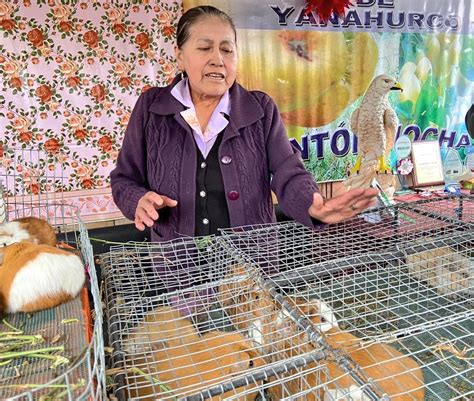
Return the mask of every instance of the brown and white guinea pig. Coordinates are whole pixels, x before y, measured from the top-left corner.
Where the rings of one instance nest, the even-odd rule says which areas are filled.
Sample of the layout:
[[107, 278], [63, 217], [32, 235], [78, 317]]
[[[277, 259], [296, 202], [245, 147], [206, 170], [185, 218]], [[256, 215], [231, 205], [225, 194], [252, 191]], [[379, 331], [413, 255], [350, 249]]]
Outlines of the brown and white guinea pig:
[[132, 355], [165, 347], [173, 347], [198, 341], [200, 337], [196, 329], [192, 323], [188, 318], [182, 316], [178, 310], [172, 307], [164, 306], [160, 306], [147, 313], [142, 321], [132, 330], [123, 343], [123, 348], [125, 352]]
[[[313, 299], [304, 304], [296, 305], [322, 334], [327, 343], [334, 349], [342, 351], [361, 367], [366, 376], [372, 379], [381, 390], [393, 400], [400, 401], [422, 401], [424, 397], [424, 381], [421, 368], [413, 358], [403, 354], [387, 344], [375, 342], [367, 345], [348, 331], [342, 331], [332, 310], [325, 302]], [[307, 401], [339, 399], [343, 401], [348, 400], [364, 401], [367, 397], [353, 379], [343, 371], [337, 363], [330, 361], [321, 361], [320, 364], [326, 366], [328, 373], [327, 377], [321, 372], [308, 375], [304, 381], [306, 388], [302, 388], [302, 380], [290, 381], [287, 385], [295, 394], [313, 388], [321, 388], [318, 392], [313, 392], [305, 396]], [[306, 335], [301, 335], [299, 341], [307, 342]], [[293, 336], [291, 341], [298, 341], [298, 337]], [[328, 383], [323, 388], [320, 383]], [[283, 316], [282, 323], [284, 325], [285, 316]]]
[[[152, 353], [147, 353], [131, 360], [130, 364], [142, 371], [146, 375], [130, 374], [127, 380], [130, 385], [128, 389], [128, 397], [146, 400], [152, 400], [161, 399], [166, 400], [176, 399], [196, 394], [204, 390], [232, 380], [250, 370], [263, 366], [264, 362], [260, 355], [240, 333], [212, 331], [200, 337], [193, 343], [182, 344], [174, 347], [164, 347]], [[256, 390], [257, 384], [250, 384], [211, 398], [211, 401], [223, 400], [236, 397], [240, 400], [247, 401], [254, 401], [258, 394]]]
[[255, 338], [259, 343], [258, 336], [259, 329], [256, 326], [266, 325], [263, 320], [271, 314], [275, 307], [271, 297], [260, 288], [255, 281], [245, 270], [243, 266], [236, 265], [231, 267], [225, 279], [224, 283], [219, 286], [218, 299], [221, 305], [235, 327], [240, 330], [247, 331], [254, 329]]
[[28, 241], [37, 244], [43, 244], [52, 246], [56, 246], [56, 234], [54, 228], [45, 220], [35, 217], [24, 217], [13, 221], [0, 224], [0, 246], [7, 246], [14, 243]]
[[9, 313], [22, 312], [33, 312], [53, 307], [68, 301], [76, 296], [84, 285], [85, 277], [84, 265], [78, 255], [47, 245], [38, 245], [27, 242], [21, 242], [0, 248], [0, 296], [3, 310]]
[[[304, 352], [300, 343], [294, 344], [290, 338], [301, 335], [295, 323], [291, 322], [291, 318], [284, 313], [281, 308], [270, 295], [259, 287], [253, 279], [246, 272], [242, 266], [236, 265], [231, 268], [224, 283], [219, 286], [218, 299], [235, 327], [245, 333], [255, 344], [259, 346], [262, 353], [270, 357], [274, 361], [297, 355]], [[284, 297], [293, 306], [298, 305], [304, 309], [307, 302], [302, 298], [294, 298]], [[306, 309], [300, 312], [306, 313]]]
[[[249, 337], [253, 339], [256, 343], [260, 344], [265, 353], [270, 355], [272, 361], [282, 360], [309, 352], [314, 351], [314, 346], [308, 341], [307, 337], [293, 320], [284, 308], [273, 301], [273, 309], [267, 308], [271, 312], [253, 322], [248, 332]], [[309, 301], [302, 297], [295, 297], [285, 296], [284, 301], [288, 303], [292, 308], [297, 310], [300, 314], [309, 318], [313, 317], [315, 308], [311, 300]], [[317, 316], [320, 317], [319, 311]]]

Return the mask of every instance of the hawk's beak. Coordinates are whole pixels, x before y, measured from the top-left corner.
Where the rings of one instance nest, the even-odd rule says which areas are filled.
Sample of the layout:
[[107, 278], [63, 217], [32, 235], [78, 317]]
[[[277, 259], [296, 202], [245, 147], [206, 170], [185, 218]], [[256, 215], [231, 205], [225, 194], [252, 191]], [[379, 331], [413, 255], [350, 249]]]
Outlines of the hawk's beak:
[[402, 87], [401, 86], [397, 81], [390, 89], [393, 90], [398, 90], [403, 91]]

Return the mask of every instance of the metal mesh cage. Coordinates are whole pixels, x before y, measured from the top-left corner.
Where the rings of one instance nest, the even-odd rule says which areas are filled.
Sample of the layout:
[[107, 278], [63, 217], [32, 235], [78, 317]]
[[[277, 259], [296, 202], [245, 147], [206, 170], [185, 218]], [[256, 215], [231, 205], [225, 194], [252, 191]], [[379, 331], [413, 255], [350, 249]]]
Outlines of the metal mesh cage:
[[[109, 340], [114, 352], [115, 393], [120, 399], [251, 400], [424, 400], [470, 399], [473, 395], [472, 374], [473, 331], [472, 290], [472, 229], [469, 209], [461, 214], [448, 212], [444, 206], [433, 214], [428, 201], [376, 210], [348, 221], [313, 231], [294, 222], [223, 230], [221, 237], [189, 238], [154, 244], [133, 243], [113, 248], [104, 258], [104, 283]], [[445, 198], [445, 202], [458, 209], [460, 199]], [[464, 206], [472, 200], [465, 197]]]
[[[0, 222], [7, 218], [4, 212], [5, 203], [8, 203], [13, 213], [25, 205], [36, 205], [46, 208], [50, 205], [62, 204], [67, 187], [65, 173], [66, 167], [61, 153], [52, 153], [45, 150], [24, 148], [2, 147], [0, 151], [0, 196], [4, 200], [0, 206]], [[63, 216], [51, 213], [49, 218], [52, 225], [59, 226], [64, 225]]]
[[[80, 254], [88, 273], [94, 311], [92, 317], [87, 290], [83, 290], [80, 296], [60, 306], [31, 314], [21, 313], [6, 315], [0, 324], [0, 399], [19, 400], [74, 400], [100, 400], [104, 398], [105, 390], [105, 367], [102, 325], [102, 310], [92, 250], [87, 231], [79, 216], [77, 208], [61, 203], [62, 194], [44, 191], [63, 191], [62, 174], [47, 169], [47, 164], [55, 165], [50, 156], [41, 151], [7, 149], [0, 158], [0, 185], [3, 189], [0, 201], [1, 221], [10, 221], [18, 218], [32, 216], [47, 220], [55, 229], [59, 241], [72, 247], [71, 251]], [[24, 354], [9, 358], [11, 349]], [[28, 168], [29, 174], [23, 176], [24, 168]], [[32, 191], [32, 185], [39, 185], [38, 191], [35, 186]], [[47, 354], [41, 351], [48, 348]], [[15, 349], [11, 348], [14, 340]], [[12, 162], [15, 168], [11, 170]]]
[[471, 223], [470, 228], [474, 223], [474, 196], [449, 197], [444, 197], [418, 201], [408, 205], [419, 213], [424, 214], [431, 217], [445, 219], [443, 220], [454, 219], [467, 223]]
[[[300, 383], [299, 398], [323, 400], [323, 393], [319, 394], [321, 378], [328, 375], [324, 367], [314, 362], [326, 358], [326, 349], [309, 346], [310, 340], [304, 338], [296, 348], [291, 343], [291, 338], [301, 336], [296, 323], [288, 319], [270, 293], [262, 288], [264, 284], [259, 273], [255, 271], [251, 274], [226, 251], [214, 237], [181, 239], [157, 244], [135, 243], [114, 247], [103, 258], [104, 284], [109, 341], [114, 350], [112, 371], [115, 375], [115, 395], [121, 399], [200, 400], [204, 399], [255, 400], [267, 400], [294, 399], [293, 383]], [[272, 334], [272, 341], [264, 344], [261, 340], [264, 334]]]
[[474, 264], [472, 244], [474, 237], [472, 222], [472, 198], [465, 197], [398, 205], [390, 208], [383, 208], [342, 223], [328, 226], [318, 232], [292, 223], [224, 230], [221, 243], [237, 258], [241, 258], [250, 266], [256, 266], [267, 286], [286, 297], [315, 304], [316, 319], [300, 308], [300, 316], [306, 316], [310, 322], [310, 330], [317, 329], [324, 338], [318, 344], [326, 344], [331, 352], [340, 355], [339, 366], [349, 363], [350, 370], [359, 371], [364, 382], [369, 383], [373, 394], [363, 393], [347, 374], [329, 361], [323, 364], [329, 371], [326, 393], [327, 399], [346, 399], [331, 386], [337, 382], [344, 392], [351, 390], [352, 397], [363, 394], [370, 399], [379, 399], [385, 395], [392, 399], [423, 400], [471, 399], [474, 393], [472, 367], [474, 335], [472, 297], [474, 290]]

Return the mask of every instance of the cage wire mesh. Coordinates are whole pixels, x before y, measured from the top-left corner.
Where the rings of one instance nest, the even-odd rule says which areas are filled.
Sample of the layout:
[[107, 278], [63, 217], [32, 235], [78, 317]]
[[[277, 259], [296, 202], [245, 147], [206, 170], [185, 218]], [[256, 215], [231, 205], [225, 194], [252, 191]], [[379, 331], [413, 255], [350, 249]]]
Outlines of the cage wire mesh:
[[[65, 204], [61, 193], [64, 188], [62, 166], [40, 150], [4, 149], [0, 162], [0, 184], [2, 195], [0, 199], [0, 211], [4, 211], [2, 221], [12, 221], [19, 218], [32, 216], [47, 220], [55, 229], [58, 241], [81, 256], [88, 274], [93, 306], [92, 316], [87, 290], [83, 289], [81, 296], [57, 307], [30, 314], [23, 313], [7, 314], [0, 324], [0, 399], [17, 400], [102, 400], [105, 393], [105, 368], [101, 304], [92, 250], [87, 231], [75, 207]], [[45, 347], [56, 351], [45, 358], [37, 357]], [[24, 353], [13, 358], [7, 357], [12, 349]], [[19, 335], [29, 337], [19, 342]]]
[[[163, 243], [133, 243], [112, 247], [110, 252], [103, 256], [104, 289], [106, 298], [106, 314], [110, 345], [113, 349], [113, 367], [110, 371], [115, 377], [114, 394], [120, 399], [205, 400], [271, 400], [294, 399], [295, 390], [286, 384], [301, 383], [297, 399], [323, 399], [319, 384], [327, 373], [324, 367], [314, 362], [326, 358], [326, 350], [321, 347], [309, 347], [309, 339], [302, 339], [295, 348], [289, 340], [300, 335], [296, 321], [287, 319], [278, 304], [269, 294], [270, 289], [260, 288], [264, 284], [256, 270], [251, 274], [213, 237], [179, 239]], [[263, 333], [271, 336], [272, 342], [262, 343]]]
[[436, 218], [440, 217], [445, 220], [452, 219], [460, 220], [460, 221], [471, 224], [471, 229], [474, 222], [474, 195], [460, 195], [462, 196], [436, 198], [428, 200], [422, 200], [408, 204], [408, 206], [415, 210], [419, 213]]
[[[326, 385], [324, 396], [328, 399], [345, 399], [349, 390], [352, 398], [374, 396], [358, 386], [348, 372], [340, 369], [345, 364], [365, 376], [377, 400], [385, 396], [398, 400], [466, 400], [474, 398], [473, 369], [474, 326], [473, 317], [474, 267], [472, 213], [469, 206], [472, 198], [463, 198], [463, 212], [459, 215], [459, 198], [448, 198], [380, 209], [341, 223], [328, 226], [320, 231], [311, 230], [295, 223], [267, 225], [224, 230], [220, 242], [249, 266], [257, 266], [265, 284], [289, 300], [323, 337], [315, 344], [329, 347], [329, 352], [340, 357], [336, 365], [331, 358], [318, 362], [330, 373], [320, 385]], [[298, 305], [313, 305], [312, 314]], [[300, 339], [291, 339], [292, 347], [298, 347]], [[331, 386], [336, 383], [342, 389], [342, 393]]]
[[[49, 152], [41, 149], [18, 148], [12, 147], [2, 147], [0, 153], [0, 189], [3, 201], [0, 207], [0, 216], [7, 202], [14, 214], [23, 204], [47, 207], [52, 204], [64, 203], [64, 192], [67, 187], [67, 180], [65, 176], [65, 166], [62, 154]], [[53, 225], [61, 227], [64, 223], [63, 216], [58, 216], [58, 222], [50, 220]], [[4, 219], [8, 220], [8, 216], [3, 214]], [[56, 219], [52, 215], [50, 219]]]
[[382, 208], [360, 217], [316, 231], [291, 223], [247, 227], [222, 231], [222, 237], [190, 238], [155, 244], [134, 243], [112, 248], [103, 260], [109, 342], [113, 349], [114, 393], [121, 399], [156, 399], [331, 400], [391, 399], [410, 400], [472, 399], [473, 316], [472, 307], [472, 227], [456, 217], [439, 215], [429, 216], [410, 205], [399, 205], [391, 208]]

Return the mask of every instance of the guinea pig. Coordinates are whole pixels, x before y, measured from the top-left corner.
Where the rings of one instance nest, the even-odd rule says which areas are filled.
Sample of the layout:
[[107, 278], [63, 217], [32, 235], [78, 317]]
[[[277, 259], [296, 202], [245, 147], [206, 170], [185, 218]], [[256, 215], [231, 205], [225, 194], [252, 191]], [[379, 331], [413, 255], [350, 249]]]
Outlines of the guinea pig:
[[260, 289], [255, 280], [248, 275], [243, 266], [237, 265], [231, 267], [224, 283], [219, 286], [218, 299], [221, 305], [235, 327], [240, 330], [248, 332], [253, 330], [253, 334], [248, 335], [253, 338], [259, 343], [262, 343], [258, 338], [261, 333], [261, 327], [265, 325], [266, 318], [271, 314], [275, 306], [270, 296]]
[[10, 222], [7, 222], [0, 224], [0, 246], [7, 246], [19, 242], [31, 242], [35, 244], [43, 244], [52, 246], [56, 246], [56, 242], [57, 242], [55, 230], [46, 220], [35, 217], [23, 217]]
[[143, 320], [132, 330], [123, 343], [123, 348], [126, 353], [133, 354], [159, 349], [165, 347], [174, 347], [185, 344], [199, 341], [199, 336], [197, 330], [189, 319], [182, 316], [178, 310], [172, 307], [166, 306], [160, 306], [145, 315]]
[[[268, 356], [273, 360], [278, 360], [297, 355], [303, 352], [303, 344], [290, 342], [292, 337], [299, 336], [300, 332], [284, 310], [277, 304], [269, 294], [258, 286], [254, 279], [250, 277], [241, 265], [232, 266], [223, 283], [219, 286], [218, 299], [234, 326], [243, 332], [257, 345], [262, 353]], [[300, 312], [307, 313], [307, 302], [302, 298], [296, 298], [284, 297], [285, 301], [289, 302], [291, 306], [303, 308]]]
[[[239, 332], [226, 332], [212, 331], [198, 338], [196, 342], [184, 344], [173, 347], [168, 347], [162, 342], [163, 348], [155, 350], [152, 354], [148, 353], [134, 358], [130, 363], [145, 374], [129, 374], [128, 382], [132, 384], [128, 389], [129, 397], [138, 398], [146, 400], [167, 399], [175, 399], [196, 394], [204, 390], [231, 380], [251, 369], [263, 366], [264, 361], [245, 338]], [[244, 401], [254, 401], [258, 394], [256, 383], [231, 390], [221, 395], [210, 398], [211, 401], [225, 400], [240, 395], [238, 399]]]
[[19, 242], [0, 248], [0, 306], [2, 310], [9, 313], [22, 312], [33, 312], [53, 307], [73, 299], [83, 287], [85, 280], [84, 266], [79, 256], [69, 252], [47, 245], [38, 245], [27, 242]]
[[[413, 358], [403, 354], [390, 345], [376, 342], [365, 345], [361, 340], [349, 332], [341, 329], [331, 308], [326, 303], [313, 299], [306, 302], [299, 300], [293, 300], [294, 306], [307, 316], [315, 328], [319, 330], [328, 345], [348, 356], [361, 367], [366, 376], [373, 380], [379, 388], [393, 400], [400, 401], [416, 400], [420, 401], [424, 400], [424, 381], [421, 368]], [[321, 372], [309, 373], [304, 381], [306, 388], [301, 388], [301, 380], [295, 380], [287, 382], [286, 387], [291, 389], [291, 393], [297, 393], [314, 388], [318, 390], [306, 395], [305, 400], [310, 401], [333, 399], [335, 394], [339, 396], [346, 394], [343, 398], [336, 398], [344, 401], [349, 399], [360, 400], [365, 400], [363, 391], [351, 377], [343, 371], [337, 363], [325, 360], [318, 363], [327, 369], [327, 375]], [[305, 351], [308, 351], [307, 337], [304, 333], [297, 337], [285, 334], [294, 343], [292, 347], [297, 347], [299, 343], [305, 344]], [[289, 327], [285, 321], [291, 317], [282, 315], [281, 323], [283, 333], [285, 327]], [[310, 368], [316, 366], [311, 363]]]
[[462, 295], [466, 296], [470, 296], [474, 295], [474, 259], [466, 256], [450, 247], [447, 246], [419, 252], [413, 254], [407, 255], [406, 260], [409, 273], [416, 278], [425, 282], [440, 294], [445, 295], [450, 298], [455, 298]]

